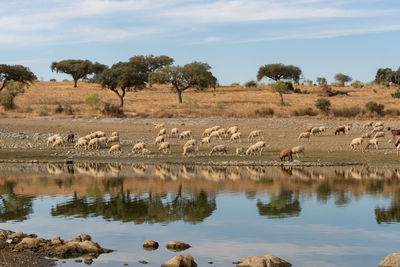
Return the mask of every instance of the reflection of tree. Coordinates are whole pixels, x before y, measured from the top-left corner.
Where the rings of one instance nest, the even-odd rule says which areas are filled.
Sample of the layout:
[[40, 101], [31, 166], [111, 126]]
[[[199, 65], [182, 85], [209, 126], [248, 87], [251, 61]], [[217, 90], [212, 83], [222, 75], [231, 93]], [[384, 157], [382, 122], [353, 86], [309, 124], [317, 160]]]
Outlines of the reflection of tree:
[[27, 219], [29, 214], [33, 213], [32, 204], [33, 197], [21, 196], [17, 196], [14, 192], [15, 182], [6, 182], [2, 185], [0, 185], [0, 201], [1, 199], [0, 208], [0, 222], [6, 222], [11, 220], [18, 221], [22, 221]]
[[146, 196], [140, 195], [122, 194], [122, 193], [108, 197], [104, 196], [95, 198], [74, 196], [72, 200], [66, 203], [60, 204], [51, 210], [52, 216], [78, 216], [76, 217], [102, 216], [104, 219], [127, 222], [132, 221], [139, 224], [144, 223], [154, 223], [169, 222], [181, 220], [192, 223], [198, 223], [209, 217], [216, 208], [215, 196], [210, 196], [203, 192], [196, 194], [185, 195], [179, 192], [172, 200], [168, 195], [154, 195], [150, 194]]
[[265, 204], [260, 201], [257, 202], [257, 206], [260, 216], [266, 216], [270, 218], [286, 218], [295, 216], [299, 216], [301, 209], [300, 204], [298, 200], [294, 195], [293, 191], [284, 189], [282, 189], [280, 193], [276, 195], [271, 196], [269, 203]]
[[392, 198], [392, 201], [390, 207], [386, 209], [384, 208], [379, 207], [375, 208], [375, 214], [376, 220], [378, 224], [385, 223], [400, 222], [400, 190], [397, 190], [394, 194]]
[[326, 203], [328, 199], [331, 194], [331, 188], [329, 182], [323, 182], [317, 187], [316, 194], [318, 201], [320, 201], [324, 203]]

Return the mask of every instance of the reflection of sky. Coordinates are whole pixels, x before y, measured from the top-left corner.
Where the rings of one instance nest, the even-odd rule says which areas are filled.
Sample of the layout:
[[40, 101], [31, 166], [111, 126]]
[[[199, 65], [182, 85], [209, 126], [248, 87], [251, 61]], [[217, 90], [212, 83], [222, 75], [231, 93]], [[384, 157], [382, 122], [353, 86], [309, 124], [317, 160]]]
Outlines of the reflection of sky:
[[[373, 209], [378, 205], [389, 205], [390, 199], [379, 199], [366, 195], [350, 201], [346, 206], [336, 206], [333, 199], [329, 199], [326, 203], [318, 202], [315, 197], [300, 199], [301, 211], [299, 216], [282, 219], [271, 219], [259, 216], [256, 204], [258, 200], [268, 202], [269, 198], [267, 194], [257, 194], [254, 199], [246, 198], [244, 194], [236, 194], [222, 193], [217, 196], [217, 208], [212, 215], [199, 224], [192, 224], [179, 221], [166, 224], [140, 224], [106, 221], [101, 218], [76, 218], [54, 217], [50, 216], [50, 209], [57, 204], [65, 201], [65, 197], [38, 197], [33, 202], [34, 213], [30, 215], [30, 219], [22, 222], [1, 224], [0, 228], [33, 233], [48, 238], [58, 235], [67, 240], [80, 232], [91, 234], [94, 240], [106, 248], [117, 249], [114, 253], [103, 255], [93, 263], [93, 266], [120, 266], [125, 263], [135, 266], [138, 260], [144, 259], [148, 261], [150, 266], [157, 266], [177, 254], [166, 250], [164, 245], [170, 240], [181, 240], [193, 246], [186, 252], [192, 255], [200, 266], [211, 266], [206, 263], [211, 260], [215, 266], [231, 266], [232, 262], [246, 256], [272, 254], [291, 262], [295, 266], [377, 266], [380, 260], [388, 254], [399, 251], [400, 243], [397, 237], [400, 229], [400, 224], [389, 224], [377, 225]], [[145, 239], [152, 239], [160, 242], [160, 249], [151, 252], [145, 251], [140, 246]], [[74, 261], [69, 261], [62, 266], [74, 265]]]

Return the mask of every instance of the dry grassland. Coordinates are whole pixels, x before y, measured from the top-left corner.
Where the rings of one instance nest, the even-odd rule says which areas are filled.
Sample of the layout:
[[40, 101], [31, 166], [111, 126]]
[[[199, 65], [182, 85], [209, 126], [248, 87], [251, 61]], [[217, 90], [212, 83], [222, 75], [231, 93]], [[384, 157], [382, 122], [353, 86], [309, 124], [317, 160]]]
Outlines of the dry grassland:
[[[172, 117], [233, 118], [243, 118], [272, 117], [264, 111], [270, 108], [274, 110], [274, 117], [293, 117], [296, 112], [310, 107], [317, 111], [314, 105], [321, 91], [321, 87], [296, 86], [304, 92], [307, 90], [308, 94], [285, 94], [284, 99], [288, 106], [281, 106], [278, 94], [272, 93], [267, 86], [259, 88], [247, 88], [239, 86], [233, 87], [224, 86], [199, 92], [191, 89], [183, 93], [183, 104], [179, 104], [177, 95], [170, 87], [156, 85], [138, 92], [128, 92], [125, 98], [124, 112], [129, 117], [136, 117], [163, 118]], [[56, 116], [88, 117], [101, 116], [100, 112], [91, 108], [85, 101], [87, 96], [94, 93], [98, 93], [102, 101], [119, 105], [119, 100], [113, 92], [102, 88], [97, 84], [78, 82], [78, 88], [73, 88], [73, 82], [37, 82], [25, 90], [24, 94], [17, 96], [15, 100], [17, 108], [14, 112], [0, 110], [3, 117], [26, 117], [39, 116], [38, 111], [40, 105], [47, 105], [49, 115], [54, 115], [54, 111], [58, 104], [71, 106], [74, 111], [72, 115], [61, 114]], [[395, 90], [376, 87], [356, 88], [346, 87], [342, 88], [334, 87], [333, 90], [343, 90], [349, 92], [349, 96], [341, 95], [329, 98], [332, 109], [352, 108], [356, 107], [364, 109], [367, 102], [372, 101], [385, 105], [385, 110], [396, 110], [389, 117], [398, 117], [399, 104], [400, 100], [392, 98], [390, 94]], [[362, 117], [357, 118], [368, 118], [368, 113]]]

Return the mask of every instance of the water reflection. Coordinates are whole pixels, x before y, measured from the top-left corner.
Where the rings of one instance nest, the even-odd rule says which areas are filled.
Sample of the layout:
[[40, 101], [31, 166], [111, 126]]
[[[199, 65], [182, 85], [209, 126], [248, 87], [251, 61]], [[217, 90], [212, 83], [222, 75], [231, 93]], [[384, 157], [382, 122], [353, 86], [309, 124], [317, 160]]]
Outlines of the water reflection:
[[29, 214], [33, 213], [32, 203], [33, 197], [25, 196], [19, 196], [14, 193], [15, 182], [6, 182], [0, 186], [0, 197], [1, 201], [0, 206], [0, 222], [15, 221], [22, 221], [27, 219]]
[[300, 204], [298, 199], [298, 195], [293, 195], [295, 194], [291, 191], [283, 188], [277, 195], [273, 195], [268, 203], [264, 203], [259, 200], [257, 201], [257, 205], [258, 211], [261, 216], [266, 216], [269, 218], [285, 218], [295, 216], [299, 216], [301, 209]]
[[378, 224], [385, 223], [389, 223], [400, 222], [400, 191], [398, 188], [392, 197], [392, 200], [390, 205], [388, 208], [384, 208], [378, 207], [375, 209], [375, 214], [376, 220]]

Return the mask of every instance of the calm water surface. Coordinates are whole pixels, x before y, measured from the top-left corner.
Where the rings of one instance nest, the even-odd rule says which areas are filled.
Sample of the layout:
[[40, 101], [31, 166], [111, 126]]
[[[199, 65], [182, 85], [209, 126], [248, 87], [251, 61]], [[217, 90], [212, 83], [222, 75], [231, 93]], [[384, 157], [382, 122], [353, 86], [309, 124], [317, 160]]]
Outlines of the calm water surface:
[[[391, 253], [400, 251], [400, 172], [391, 167], [313, 168], [284, 169], [265, 167], [231, 167], [219, 168], [203, 167], [126, 165], [93, 163], [82, 163], [73, 165], [20, 165], [4, 164], [0, 166], [0, 228], [37, 234], [48, 239], [58, 235], [67, 240], [80, 232], [88, 233], [103, 247], [118, 250], [113, 253], [102, 255], [93, 262], [92, 266], [143, 266], [137, 261], [144, 260], [149, 262], [148, 266], [157, 266], [176, 255], [190, 253], [200, 266], [235, 266], [231, 263], [245, 256], [272, 254], [287, 260], [295, 266], [377, 266], [380, 260]], [[169, 252], [164, 245], [171, 240], [181, 240], [190, 244], [191, 248], [181, 253]], [[159, 241], [160, 249], [153, 251], [143, 250], [141, 243], [148, 239]], [[63, 266], [82, 265], [69, 259]]]

